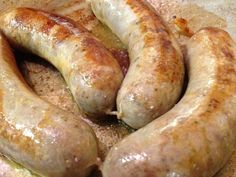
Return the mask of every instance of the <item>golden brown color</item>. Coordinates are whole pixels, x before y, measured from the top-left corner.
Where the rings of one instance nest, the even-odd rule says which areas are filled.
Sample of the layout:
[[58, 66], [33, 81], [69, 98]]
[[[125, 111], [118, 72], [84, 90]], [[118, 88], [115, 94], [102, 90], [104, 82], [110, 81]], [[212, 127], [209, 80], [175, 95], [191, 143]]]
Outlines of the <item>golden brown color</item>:
[[227, 33], [217, 28], [205, 28], [196, 33], [190, 40], [187, 46], [188, 58], [187, 67], [188, 65], [189, 83], [186, 93], [179, 103], [170, 111], [145, 127], [132, 134], [113, 147], [107, 156], [102, 169], [104, 177], [176, 177], [210, 177], [220, 170], [230, 157], [233, 152], [236, 141], [236, 110], [234, 109], [236, 105], [236, 45]]
[[122, 119], [127, 124], [132, 127], [137, 129], [142, 127], [169, 110], [178, 100], [182, 90], [184, 75], [184, 67], [182, 54], [178, 45], [171, 32], [159, 16], [155, 12], [148, 8], [145, 4], [138, 0], [108, 0], [90, 0], [92, 9], [98, 19], [107, 25], [121, 40], [128, 48], [130, 60], [130, 67], [119, 91], [117, 100], [118, 118]]
[[168, 24], [181, 44], [186, 44], [189, 38], [178, 34], [175, 28], [175, 24], [173, 18], [173, 17], [182, 18], [186, 19], [188, 23], [189, 28], [194, 32], [195, 32], [202, 28], [211, 26], [212, 27], [216, 27], [222, 29], [226, 31], [231, 35], [234, 40], [236, 40], [236, 17], [235, 13], [236, 7], [236, 3], [231, 0], [206, 0], [208, 1], [200, 0], [145, 0], [141, 0], [149, 3], [162, 17]]
[[72, 20], [42, 11], [26, 8], [18, 8], [5, 13], [0, 17], [1, 29], [13, 45], [19, 48], [23, 48], [46, 59], [50, 62], [61, 72], [71, 91], [82, 113], [84, 113], [96, 117], [102, 116], [110, 112], [114, 107], [116, 95], [121, 83], [123, 76], [120, 68], [117, 62], [109, 51], [94, 37], [84, 28], [79, 25], [75, 25]]
[[0, 118], [1, 122], [0, 127], [0, 152], [39, 174], [52, 177], [56, 176], [60, 177], [65, 176], [77, 176], [82, 177], [88, 175], [97, 161], [98, 152], [97, 147], [97, 141], [93, 131], [86, 123], [77, 116], [62, 110], [44, 101], [34, 94], [27, 85], [17, 68], [13, 55], [7, 43], [4, 38], [0, 35]]
[[[187, 19], [190, 29], [197, 30], [204, 26], [214, 26], [222, 28], [230, 32], [236, 34], [236, 28], [232, 27], [236, 18], [234, 14], [236, 5], [232, 0], [207, 0], [189, 0], [185, 1], [179, 0], [147, 0], [155, 4], [156, 8], [161, 14], [165, 21], [168, 21], [172, 31], [176, 30], [172, 25], [172, 19], [173, 15]], [[49, 64], [44, 62], [37, 57], [20, 53], [16, 56], [20, 62], [21, 70], [35, 92], [42, 98], [66, 110], [79, 114], [76, 106], [59, 72]], [[89, 5], [83, 5], [86, 4], [85, 0], [8, 0], [0, 1], [0, 10], [1, 12], [9, 8], [24, 6], [43, 9], [48, 11], [52, 11], [69, 17], [76, 21], [81, 22], [88, 30], [92, 30], [93, 34], [100, 38], [105, 45], [114, 51], [121, 51], [126, 53], [124, 49], [120, 47], [120, 43], [108, 29], [101, 25], [91, 12]], [[102, 155], [105, 156], [108, 150], [123, 137], [128, 134], [127, 129], [123, 126], [115, 121], [107, 121], [103, 124], [99, 124], [95, 122], [88, 121], [94, 130], [101, 145], [99, 148], [102, 152]], [[236, 176], [236, 156], [234, 152], [232, 158], [223, 170], [219, 173], [217, 177], [223, 177]], [[99, 177], [97, 173], [92, 177]], [[11, 168], [14, 172], [15, 165]], [[187, 42], [188, 38], [186, 38], [185, 43]], [[231, 31], [227, 29], [231, 27]], [[0, 172], [4, 172], [2, 168]], [[177, 34], [176, 37], [180, 37]]]

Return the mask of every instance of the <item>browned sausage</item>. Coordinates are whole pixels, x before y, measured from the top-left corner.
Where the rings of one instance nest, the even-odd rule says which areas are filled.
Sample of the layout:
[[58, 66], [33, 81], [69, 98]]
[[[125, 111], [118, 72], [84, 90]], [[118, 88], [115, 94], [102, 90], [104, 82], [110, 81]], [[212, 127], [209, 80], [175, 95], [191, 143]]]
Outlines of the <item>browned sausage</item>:
[[189, 84], [186, 93], [179, 103], [170, 111], [158, 119], [124, 139], [110, 150], [102, 169], [104, 177], [212, 177], [218, 170], [222, 168], [234, 150], [236, 143], [236, 49], [236, 45], [229, 35], [225, 32], [216, 28], [205, 28], [196, 33], [191, 39], [187, 45], [188, 53], [188, 64]]
[[79, 117], [64, 111], [44, 101], [34, 94], [27, 85], [17, 68], [12, 52], [11, 52], [7, 43], [0, 34], [0, 153], [1, 153], [39, 174], [51, 177], [65, 177], [73, 176], [83, 177], [88, 175], [92, 168], [97, 162], [98, 151], [97, 148], [97, 140], [91, 128], [83, 121]]
[[142, 2], [138, 0], [91, 0], [92, 8], [97, 18], [107, 25], [121, 40], [127, 46], [130, 59], [130, 67], [119, 92], [117, 100], [118, 116], [121, 119], [133, 128], [139, 128], [145, 125], [169, 110], [178, 100], [182, 90], [184, 75], [184, 66], [181, 52], [179, 47], [171, 32], [159, 16]]
[[112, 55], [96, 38], [80, 25], [76, 25], [71, 21], [62, 17], [38, 10], [26, 8], [18, 8], [5, 13], [0, 16], [0, 28], [14, 46], [25, 49], [44, 58], [54, 65], [62, 74], [82, 112], [91, 116], [98, 117], [110, 112], [114, 106], [117, 93], [123, 78], [123, 75], [119, 65]]

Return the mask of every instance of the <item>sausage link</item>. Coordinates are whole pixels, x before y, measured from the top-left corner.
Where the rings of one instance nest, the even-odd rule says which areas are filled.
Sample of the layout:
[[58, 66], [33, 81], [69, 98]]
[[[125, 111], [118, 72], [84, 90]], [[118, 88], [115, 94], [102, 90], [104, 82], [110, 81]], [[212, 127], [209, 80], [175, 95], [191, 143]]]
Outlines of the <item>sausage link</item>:
[[97, 162], [98, 151], [97, 148], [97, 140], [93, 131], [81, 118], [62, 110], [44, 101], [31, 91], [21, 75], [17, 67], [13, 56], [6, 41], [1, 34], [0, 39], [0, 123], [0, 152], [6, 156], [21, 164], [25, 167], [41, 175], [52, 177], [76, 176], [83, 177], [88, 175], [92, 168]]
[[170, 111], [143, 128], [125, 138], [110, 151], [105, 161], [102, 169], [104, 177], [212, 177], [218, 170], [222, 168], [231, 155], [236, 144], [236, 52], [236, 45], [229, 35], [222, 30], [208, 27], [201, 30], [192, 37], [187, 46], [189, 83], [186, 93], [179, 103]]
[[176, 103], [181, 93], [184, 76], [184, 68], [182, 56], [179, 46], [171, 33], [160, 17], [153, 11], [147, 7], [144, 3], [139, 0], [91, 0], [92, 9], [98, 19], [107, 25], [121, 40], [128, 48], [130, 60], [130, 67], [119, 91], [117, 101], [118, 117], [128, 124], [130, 126], [134, 128], [140, 128], [167, 111]]
[[119, 65], [112, 55], [96, 38], [80, 25], [76, 25], [71, 21], [62, 17], [42, 11], [28, 8], [18, 8], [5, 13], [0, 16], [0, 28], [14, 46], [25, 49], [48, 60], [51, 63], [61, 72], [82, 112], [90, 116], [98, 117], [110, 112], [114, 106], [117, 93], [123, 78], [123, 75]]
[[0, 155], [0, 177], [39, 177], [39, 176], [33, 173], [27, 169], [26, 169], [18, 164], [17, 164], [9, 159], [5, 157], [2, 155]]

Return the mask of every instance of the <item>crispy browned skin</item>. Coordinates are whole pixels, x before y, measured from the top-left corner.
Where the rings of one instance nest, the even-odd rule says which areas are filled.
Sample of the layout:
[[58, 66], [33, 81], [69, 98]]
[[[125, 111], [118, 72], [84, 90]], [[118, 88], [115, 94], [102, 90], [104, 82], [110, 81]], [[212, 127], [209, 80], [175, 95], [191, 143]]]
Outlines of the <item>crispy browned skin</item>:
[[184, 75], [184, 67], [182, 54], [178, 45], [172, 34], [161, 18], [153, 11], [147, 7], [144, 3], [139, 0], [91, 0], [92, 8], [97, 18], [107, 25], [121, 40], [126, 45], [128, 49], [130, 60], [130, 67], [119, 91], [117, 99], [118, 118], [122, 119], [126, 123], [132, 127], [137, 129], [142, 127], [169, 110], [178, 100], [182, 90]]
[[132, 134], [113, 147], [106, 158], [102, 169], [104, 177], [211, 177], [226, 163], [235, 148], [236, 136], [236, 45], [229, 35], [225, 32], [216, 28], [204, 28], [198, 32], [192, 37], [187, 46], [188, 56], [189, 84], [186, 93], [179, 103], [170, 111], [145, 127]]
[[67, 83], [79, 107], [83, 113], [96, 117], [98, 117], [110, 112], [114, 106], [116, 95], [121, 83], [123, 77], [122, 72], [117, 62], [109, 51], [94, 37], [85, 29], [79, 25], [75, 25], [72, 21], [59, 16], [38, 10], [26, 8], [18, 8], [3, 14], [0, 18], [0, 28], [8, 38], [13, 45], [19, 48], [23, 48], [46, 59], [50, 62], [61, 72]]
[[76, 176], [83, 177], [88, 175], [92, 168], [97, 162], [97, 141], [93, 131], [88, 125], [77, 116], [62, 110], [42, 100], [36, 95], [31, 90], [27, 85], [18, 70], [12, 53], [7, 43], [1, 35], [0, 38], [0, 123], [0, 152], [5, 155], [13, 159], [27, 168], [32, 170], [39, 174], [52, 177]]

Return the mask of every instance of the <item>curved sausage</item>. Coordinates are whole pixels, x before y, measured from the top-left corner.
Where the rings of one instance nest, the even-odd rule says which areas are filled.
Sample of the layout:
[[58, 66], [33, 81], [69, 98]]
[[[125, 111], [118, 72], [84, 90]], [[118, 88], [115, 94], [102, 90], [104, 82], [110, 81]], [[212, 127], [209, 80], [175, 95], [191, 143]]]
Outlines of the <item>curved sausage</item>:
[[130, 67], [119, 92], [117, 100], [118, 118], [122, 119], [128, 125], [136, 129], [142, 127], [167, 111], [176, 103], [180, 96], [183, 84], [184, 74], [184, 66], [181, 51], [176, 41], [171, 33], [160, 17], [153, 11], [147, 7], [144, 3], [139, 0], [91, 0], [92, 9], [97, 18], [107, 25], [121, 40], [128, 48], [130, 60]]
[[90, 116], [98, 117], [110, 112], [114, 106], [117, 93], [123, 78], [123, 75], [119, 65], [110, 52], [94, 37], [85, 29], [81, 26], [75, 26], [72, 21], [59, 16], [38, 10], [26, 8], [18, 8], [5, 13], [0, 16], [0, 28], [14, 46], [25, 49], [44, 58], [54, 65], [62, 74], [82, 112]]
[[6, 42], [2, 36], [0, 36], [0, 123], [0, 152], [6, 156], [21, 164], [27, 168], [41, 175], [52, 177], [77, 176], [82, 177], [86, 176], [97, 162], [98, 151], [97, 148], [97, 141], [93, 131], [83, 120], [72, 114], [64, 111], [44, 101], [32, 92], [25, 82], [18, 69], [17, 68], [14, 58]]
[[191, 39], [187, 46], [188, 52], [189, 85], [184, 96], [178, 104], [170, 111], [143, 128], [125, 138], [110, 151], [105, 161], [102, 169], [104, 177], [211, 177], [222, 167], [229, 158], [233, 151], [236, 144], [236, 52], [236, 45], [227, 33], [219, 29], [213, 28], [205, 28], [196, 33]]

